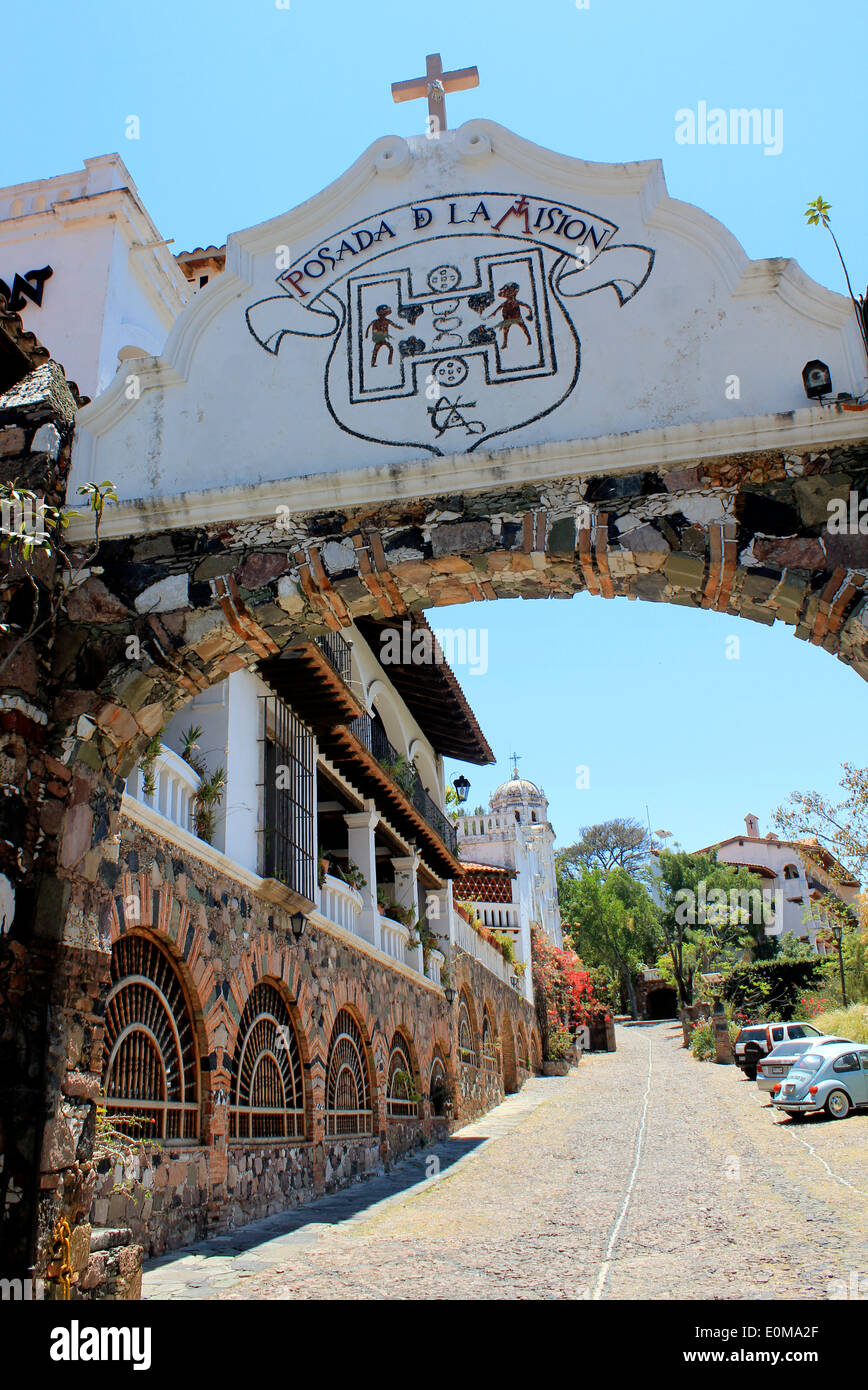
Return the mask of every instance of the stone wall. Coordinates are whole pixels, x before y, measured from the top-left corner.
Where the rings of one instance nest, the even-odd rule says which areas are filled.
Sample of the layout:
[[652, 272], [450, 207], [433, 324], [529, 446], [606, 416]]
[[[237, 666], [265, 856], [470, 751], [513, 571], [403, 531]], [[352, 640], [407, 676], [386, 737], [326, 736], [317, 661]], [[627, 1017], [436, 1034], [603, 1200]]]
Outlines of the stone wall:
[[[452, 977], [456, 993], [456, 1006], [463, 993], [471, 1017], [478, 1067], [456, 1060], [457, 1075], [456, 1118], [465, 1123], [479, 1116], [500, 1102], [508, 1091], [515, 1091], [541, 1063], [535, 1010], [526, 1000], [494, 976], [480, 963], [463, 952], [457, 952], [452, 963]], [[494, 1059], [486, 1065], [482, 1056], [482, 1025], [485, 1011], [488, 1015], [494, 1046]], [[522, 1065], [522, 1058], [533, 1063], [530, 1067]]]
[[[444, 1062], [457, 1100], [452, 1123], [481, 1114], [504, 1096], [499, 1053], [496, 1071], [471, 1068], [457, 1068], [453, 1016], [442, 990], [340, 934], [309, 926], [299, 943], [294, 940], [284, 911], [256, 897], [240, 883], [125, 816], [117, 843], [117, 862], [102, 865], [102, 878], [111, 881], [112, 897], [106, 920], [111, 943], [130, 932], [150, 936], [164, 947], [178, 969], [198, 1034], [203, 1125], [200, 1144], [152, 1141], [129, 1163], [98, 1160], [92, 1214], [94, 1226], [126, 1227], [147, 1253], [159, 1253], [191, 1240], [219, 1233], [299, 1204], [387, 1166], [397, 1158], [449, 1133], [449, 1121], [433, 1115], [427, 1098], [435, 1052]], [[238, 1026], [249, 991], [263, 978], [277, 985], [290, 1009], [300, 1042], [308, 1103], [305, 1141], [240, 1141], [229, 1137], [226, 1098]], [[374, 1132], [368, 1137], [342, 1139], [326, 1136], [323, 1122], [325, 1070], [331, 1026], [340, 1008], [348, 1004], [359, 1022], [369, 1057], [373, 1086]], [[530, 1006], [477, 962], [464, 957], [456, 963], [457, 978], [476, 994], [480, 1019], [484, 1000], [496, 1029], [531, 1022]], [[421, 1096], [418, 1119], [391, 1119], [386, 1112], [387, 1062], [393, 1036], [399, 1029], [409, 1043], [416, 1087]]]
[[[75, 1232], [85, 1222], [92, 1192], [86, 1158], [92, 1109], [81, 1073], [90, 1073], [88, 1014], [100, 990], [100, 973], [86, 953], [67, 945], [63, 932], [70, 887], [55, 874], [60, 833], [68, 805], [81, 797], [83, 784], [63, 761], [63, 750], [54, 735], [53, 630], [44, 624], [47, 603], [57, 584], [56, 557], [35, 554], [29, 577], [12, 548], [0, 552], [0, 609], [10, 632], [0, 635], [0, 1069], [0, 1272], [26, 1278], [34, 1263], [34, 1245], [39, 1231], [43, 1268], [56, 1216], [63, 1210]], [[56, 363], [46, 362], [0, 397], [0, 481], [31, 489], [49, 505], [63, 504], [77, 399]], [[67, 1011], [75, 1000], [81, 1020], [75, 1037], [67, 1032]], [[34, 611], [34, 581], [40, 606]]]

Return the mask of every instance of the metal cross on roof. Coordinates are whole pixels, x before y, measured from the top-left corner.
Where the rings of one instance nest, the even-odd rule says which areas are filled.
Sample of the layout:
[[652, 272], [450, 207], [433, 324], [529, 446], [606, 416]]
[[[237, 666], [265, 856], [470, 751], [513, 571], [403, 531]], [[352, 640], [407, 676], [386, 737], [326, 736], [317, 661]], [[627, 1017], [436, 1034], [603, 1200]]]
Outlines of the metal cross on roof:
[[519, 755], [514, 751], [510, 756], [513, 764], [514, 776], [517, 779], [519, 775], [518, 768], [518, 763], [521, 759], [523, 755]]
[[445, 96], [447, 92], [470, 89], [479, 85], [479, 74], [476, 66], [448, 72], [443, 71], [440, 53], [426, 56], [426, 76], [390, 84], [395, 103], [427, 97], [430, 123], [429, 133], [433, 134], [447, 129], [446, 107]]

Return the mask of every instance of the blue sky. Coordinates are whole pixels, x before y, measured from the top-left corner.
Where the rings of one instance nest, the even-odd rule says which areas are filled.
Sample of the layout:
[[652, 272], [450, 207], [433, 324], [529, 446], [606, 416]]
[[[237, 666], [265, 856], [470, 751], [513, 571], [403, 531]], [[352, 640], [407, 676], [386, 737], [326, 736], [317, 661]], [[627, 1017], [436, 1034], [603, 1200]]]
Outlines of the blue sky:
[[[791, 255], [818, 281], [842, 291], [842, 276], [829, 237], [804, 225], [803, 208], [819, 192], [826, 197], [857, 288], [868, 280], [864, 151], [868, 96], [857, 65], [868, 35], [865, 0], [788, 0], [787, 5], [738, 0], [710, 7], [691, 0], [593, 0], [582, 10], [571, 0], [439, 0], [437, 6], [397, 0], [290, 0], [287, 9], [270, 0], [150, 0], [144, 5], [42, 2], [35, 21], [33, 4], [7, 3], [2, 32], [20, 94], [4, 110], [0, 184], [79, 169], [84, 157], [120, 151], [162, 235], [174, 238], [175, 251], [224, 241], [227, 233], [281, 213], [337, 177], [374, 138], [423, 129], [423, 104], [393, 105], [388, 84], [423, 72], [426, 52], [440, 50], [447, 68], [478, 64], [481, 88], [449, 98], [450, 124], [484, 115], [543, 145], [600, 162], [662, 158], [671, 195], [699, 205], [725, 223], [752, 256]], [[523, 754], [522, 771], [545, 784], [558, 837], [568, 841], [582, 824], [615, 814], [645, 814], [690, 848], [737, 831], [748, 809], [768, 828], [770, 811], [795, 786], [834, 791], [843, 758], [863, 761], [866, 689], [853, 673], [782, 628], [766, 629], [721, 615], [585, 597], [571, 603], [517, 602], [439, 612], [434, 623], [487, 627], [490, 669], [484, 677], [458, 673], [502, 762], [496, 773], [473, 770], [472, 803], [495, 785], [513, 745]], [[677, 144], [675, 112], [703, 101], [712, 106], [769, 108], [783, 111], [783, 150], [769, 157], [760, 148]], [[724, 658], [728, 635], [741, 637], [740, 659]], [[575, 767], [587, 764], [591, 787], [575, 789]], [[124, 138], [129, 115], [139, 116], [141, 139]]]

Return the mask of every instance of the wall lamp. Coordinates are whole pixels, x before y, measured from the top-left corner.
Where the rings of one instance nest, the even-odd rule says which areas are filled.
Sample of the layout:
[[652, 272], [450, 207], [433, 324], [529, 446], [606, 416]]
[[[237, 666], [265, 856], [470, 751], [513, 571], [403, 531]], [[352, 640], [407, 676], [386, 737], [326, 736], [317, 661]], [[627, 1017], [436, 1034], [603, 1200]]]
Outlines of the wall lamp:
[[290, 915], [290, 923], [293, 935], [297, 942], [304, 933], [307, 920], [305, 914], [300, 911], [296, 911]]
[[831, 394], [832, 388], [832, 383], [829, 366], [818, 360], [812, 360], [807, 363], [803, 369], [802, 376], [805, 391], [808, 398], [822, 400], [823, 396]]

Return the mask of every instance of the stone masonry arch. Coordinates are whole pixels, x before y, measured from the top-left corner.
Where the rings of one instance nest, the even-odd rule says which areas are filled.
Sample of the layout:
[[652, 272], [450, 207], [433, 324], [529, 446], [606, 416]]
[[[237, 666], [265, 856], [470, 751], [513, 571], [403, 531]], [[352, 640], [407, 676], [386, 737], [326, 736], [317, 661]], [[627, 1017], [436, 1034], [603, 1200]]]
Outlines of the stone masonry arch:
[[[77, 1005], [79, 982], [106, 984], [116, 869], [111, 853], [124, 782], [149, 740], [188, 699], [235, 671], [276, 655], [296, 638], [342, 628], [360, 616], [409, 622], [424, 609], [502, 597], [625, 596], [731, 613], [768, 625], [777, 620], [868, 677], [868, 537], [829, 531], [829, 501], [868, 497], [868, 442], [862, 440], [812, 448], [809, 443], [672, 461], [665, 448], [641, 465], [567, 473], [544, 480], [471, 490], [457, 471], [453, 492], [292, 514], [278, 524], [273, 513], [169, 527], [155, 524], [144, 504], [107, 514], [97, 567], [69, 599], [52, 642], [20, 647], [4, 672], [3, 726], [33, 749], [24, 777], [11, 769], [4, 783], [5, 827], [0, 864], [15, 903], [0, 948], [1, 1000], [21, 1026], [9, 1072], [17, 1113], [31, 1116], [4, 1172], [12, 1259], [30, 1263], [34, 1220], [45, 1238], [64, 1203], [79, 1201], [88, 1152], [101, 1001], [83, 1021]], [[75, 405], [56, 366], [39, 367], [13, 402], [0, 400], [0, 427], [18, 456], [9, 464], [50, 497], [63, 492]], [[80, 1138], [62, 1162], [48, 1152], [41, 1170], [37, 1148], [64, 1104], [81, 1111]], [[35, 442], [38, 427], [56, 419], [62, 444], [53, 459]], [[852, 417], [838, 404], [825, 412], [852, 432]], [[11, 1101], [5, 1101], [4, 1130], [11, 1129]]]

